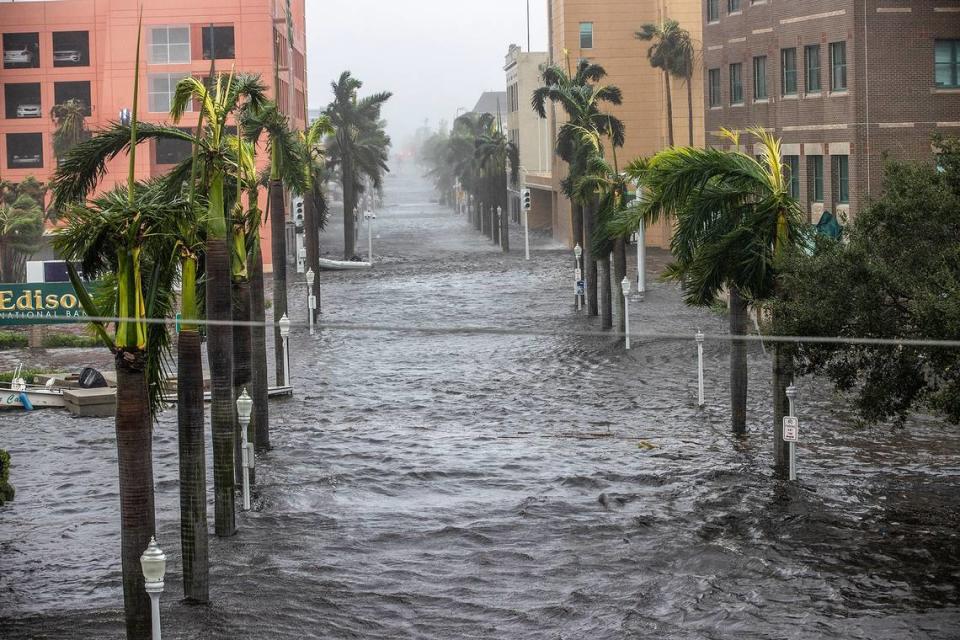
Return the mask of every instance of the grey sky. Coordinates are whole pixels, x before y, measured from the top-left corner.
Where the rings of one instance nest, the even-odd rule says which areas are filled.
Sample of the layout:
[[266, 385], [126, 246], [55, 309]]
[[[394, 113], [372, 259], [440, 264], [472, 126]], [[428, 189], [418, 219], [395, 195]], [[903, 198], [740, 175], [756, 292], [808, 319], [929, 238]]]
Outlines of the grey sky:
[[[308, 75], [310, 86], [310, 107], [323, 107], [332, 96], [328, 85], [346, 69], [365, 83], [361, 93], [385, 90], [395, 93], [384, 112], [396, 146], [428, 119], [432, 128], [442, 119], [451, 120], [458, 107], [472, 108], [484, 90], [505, 90], [504, 58], [511, 42], [526, 48], [526, 0], [307, 0]], [[545, 51], [547, 43], [547, 0], [530, 0], [532, 48], [536, 51]]]

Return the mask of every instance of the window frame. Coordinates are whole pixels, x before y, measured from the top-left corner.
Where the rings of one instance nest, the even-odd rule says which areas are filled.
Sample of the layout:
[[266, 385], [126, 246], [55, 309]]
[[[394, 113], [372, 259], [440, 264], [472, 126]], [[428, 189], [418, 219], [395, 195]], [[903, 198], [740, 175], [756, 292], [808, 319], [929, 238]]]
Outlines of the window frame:
[[835, 193], [836, 200], [835, 204], [849, 204], [849, 155], [839, 154], [831, 156], [831, 176]]
[[719, 68], [708, 69], [708, 80], [707, 84], [708, 90], [708, 105], [710, 108], [721, 107], [723, 103], [722, 88], [721, 69]]
[[[797, 51], [795, 47], [781, 49], [781, 97], [796, 96], [798, 93], [797, 70]], [[788, 58], [792, 58], [792, 64], [788, 64]]]
[[[960, 39], [934, 39], [934, 83], [935, 87], [943, 89], [953, 89], [960, 88]], [[939, 47], [943, 44], [950, 46], [950, 60], [946, 62], [940, 62], [938, 59]], [[951, 82], [947, 84], [941, 84], [938, 78], [941, 65], [946, 66], [951, 76]]]
[[[752, 68], [753, 70], [753, 102], [765, 102], [769, 101], [769, 93], [767, 83], [767, 55], [753, 56]], [[763, 91], [761, 95], [760, 91], [761, 87]], [[762, 66], [762, 69], [758, 68]]]
[[807, 155], [808, 169], [808, 190], [810, 202], [824, 204], [824, 163], [822, 154]]
[[727, 0], [727, 15], [734, 15], [742, 13], [742, 7], [741, 0]]
[[[830, 89], [831, 93], [845, 92], [848, 91], [847, 61], [846, 48], [846, 40], [829, 43], [830, 68], [831, 72], [830, 79]], [[837, 63], [837, 51], [842, 52], [842, 62]], [[838, 82], [838, 70], [842, 79], [842, 87]]]
[[[41, 169], [45, 167], [44, 136], [42, 132], [18, 132], [10, 131], [6, 133], [5, 143], [7, 147], [6, 158], [6, 162], [8, 170], [29, 169]], [[13, 159], [17, 145], [16, 140], [28, 138], [29, 137], [33, 140], [39, 137], [39, 145], [37, 148], [39, 151], [39, 159], [37, 164], [27, 164], [13, 165]]]
[[[594, 22], [579, 22], [579, 42], [581, 50], [593, 50], [595, 43]], [[584, 46], [584, 37], [588, 34], [584, 30], [584, 26], [589, 26], [589, 46]]]
[[791, 154], [783, 156], [784, 164], [789, 173], [786, 177], [789, 187], [789, 192], [792, 197], [799, 202], [801, 198], [800, 171], [800, 155]]
[[720, 18], [720, 9], [719, 0], [707, 0], [706, 5], [707, 23], [710, 24], [719, 22]]
[[216, 54], [215, 50], [208, 53], [206, 48], [207, 42], [207, 38], [206, 34], [212, 29], [212, 43], [215, 47], [218, 41], [216, 37], [216, 30], [225, 30], [229, 29], [231, 33], [231, 45], [232, 53], [228, 56], [223, 56], [217, 55], [215, 60], [229, 60], [236, 59], [236, 32], [235, 25], [231, 24], [226, 24], [218, 25], [217, 24], [201, 26], [200, 37], [202, 60], [211, 60], [210, 56]]
[[[804, 45], [804, 88], [805, 94], [818, 94], [822, 92], [822, 71], [821, 44]], [[810, 73], [814, 70], [811, 66], [811, 54], [816, 53], [816, 62], [815, 73]], [[811, 79], [816, 79], [816, 87], [812, 88], [810, 84]]]
[[[147, 109], [149, 113], [169, 113], [171, 100], [177, 83], [184, 78], [192, 76], [190, 73], [166, 72], [161, 72], [157, 73], [150, 73], [147, 77]], [[153, 100], [155, 95], [159, 95], [163, 92], [155, 91], [153, 81], [165, 76], [168, 83], [168, 91], [163, 95], [166, 95], [167, 108], [164, 110], [155, 109]], [[189, 101], [187, 105], [186, 112], [192, 112], [194, 109], [193, 101]], [[176, 81], [170, 81], [176, 76]]]
[[[192, 42], [190, 25], [174, 24], [169, 25], [151, 25], [149, 32], [150, 36], [149, 57], [148, 55], [149, 64], [164, 65], [191, 64], [192, 60]], [[186, 56], [184, 60], [176, 59], [171, 59], [170, 51], [171, 45], [169, 36], [171, 31], [182, 31], [186, 33], [186, 42], [175, 42], [172, 46], [181, 47], [186, 46]], [[165, 32], [166, 41], [162, 44], [155, 42], [156, 33], [161, 31]], [[161, 46], [164, 47], [165, 55], [164, 59], [156, 58], [157, 48]]]
[[742, 63], [731, 63], [728, 65], [729, 83], [730, 93], [729, 97], [731, 106], [744, 104], [742, 69]]

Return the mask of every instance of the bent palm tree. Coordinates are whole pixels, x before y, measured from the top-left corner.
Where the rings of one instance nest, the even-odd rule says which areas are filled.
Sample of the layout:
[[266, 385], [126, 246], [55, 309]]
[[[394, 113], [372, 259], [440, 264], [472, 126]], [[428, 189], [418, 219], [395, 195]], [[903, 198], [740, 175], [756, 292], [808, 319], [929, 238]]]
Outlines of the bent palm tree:
[[43, 212], [34, 199], [26, 195], [20, 195], [12, 204], [0, 203], [0, 282], [21, 282], [25, 275], [25, 260], [41, 248], [44, 228], [44, 219]]
[[[637, 164], [634, 175], [644, 188], [643, 198], [615, 221], [613, 230], [627, 235], [645, 220], [654, 222], [663, 216], [675, 215], [676, 223], [671, 249], [675, 260], [667, 274], [681, 283], [688, 305], [711, 305], [726, 289], [731, 295], [730, 335], [736, 336], [745, 334], [746, 300], [760, 303], [778, 294], [777, 262], [789, 248], [803, 245], [805, 232], [801, 207], [790, 194], [778, 140], [760, 128], [748, 130], [763, 149], [761, 161], [741, 152], [728, 152], [715, 149], [671, 148], [658, 153], [644, 166]], [[777, 469], [785, 470], [786, 448], [782, 441], [782, 422], [786, 405], [785, 390], [791, 371], [788, 348], [778, 342], [775, 348], [773, 379]], [[744, 341], [734, 339], [731, 355], [731, 402], [733, 430], [744, 433], [747, 377]], [[739, 134], [723, 132], [734, 145], [739, 146]]]
[[[335, 133], [329, 118], [324, 115], [316, 119], [301, 136], [302, 153], [304, 165], [305, 198], [304, 203], [304, 231], [307, 268], [319, 277], [320, 273], [320, 258], [319, 235], [322, 226], [320, 218], [326, 211], [325, 197], [323, 190], [324, 165], [326, 160], [324, 141], [326, 137]], [[320, 310], [319, 303], [314, 311], [314, 323]]]
[[690, 147], [694, 144], [693, 124], [692, 79], [694, 68], [694, 46], [689, 32], [681, 27], [676, 20], [668, 19], [662, 24], [647, 23], [634, 35], [638, 39], [653, 43], [648, 50], [648, 58], [651, 66], [661, 70], [664, 76], [667, 113], [668, 135], [669, 146], [674, 146], [673, 109], [670, 77], [675, 77], [684, 81], [687, 88], [688, 110], [688, 134]]
[[53, 144], [55, 156], [60, 159], [74, 146], [90, 137], [90, 133], [87, 129], [85, 124], [86, 112], [86, 105], [78, 100], [70, 99], [56, 105], [51, 110], [50, 115], [56, 124], [56, 128], [53, 135]]
[[500, 130], [491, 128], [476, 140], [476, 157], [486, 174], [491, 188], [488, 194], [490, 207], [503, 212], [498, 222], [494, 217], [490, 222], [495, 223], [499, 222], [499, 227], [494, 235], [498, 236], [503, 253], [509, 252], [509, 218], [507, 214], [508, 202], [508, 179], [516, 182], [519, 170], [519, 150]]

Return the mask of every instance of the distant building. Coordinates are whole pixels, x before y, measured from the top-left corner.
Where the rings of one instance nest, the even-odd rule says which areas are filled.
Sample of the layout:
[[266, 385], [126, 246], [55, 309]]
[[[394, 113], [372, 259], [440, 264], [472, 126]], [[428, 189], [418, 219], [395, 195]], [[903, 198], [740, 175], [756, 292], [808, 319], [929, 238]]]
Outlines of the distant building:
[[854, 215], [867, 199], [881, 191], [884, 155], [905, 160], [933, 160], [931, 137], [932, 133], [960, 134], [960, 5], [954, 0], [810, 0], [806, 2], [752, 2], [748, 0], [706, 0], [703, 5], [705, 106], [709, 145], [727, 147], [718, 135], [720, 127], [738, 129], [761, 124], [783, 140], [783, 154], [791, 171], [791, 188], [812, 221], [817, 222], [824, 209]]
[[[4, 179], [16, 182], [32, 175], [46, 182], [56, 169], [52, 140], [56, 125], [49, 116], [52, 106], [73, 98], [87, 105], [89, 129], [103, 128], [118, 118], [121, 110], [131, 108], [138, 7], [143, 6], [139, 120], [146, 122], [167, 122], [173, 89], [182, 77], [207, 78], [213, 57], [218, 71], [235, 70], [260, 74], [284, 112], [291, 114], [292, 125], [303, 129], [305, 116], [305, 0], [222, 0], [206, 4], [188, 0], [60, 0], [48, 2], [0, 3], [0, 26], [4, 55], [0, 117], [0, 162]], [[189, 145], [154, 140], [140, 145], [136, 167], [138, 180], [162, 174], [190, 153]], [[110, 163], [102, 187], [106, 189], [126, 180], [127, 162], [123, 157]], [[263, 228], [264, 261], [272, 268], [268, 225]], [[196, 127], [197, 113], [187, 113], [179, 126]], [[279, 88], [274, 86], [274, 58], [280, 66]], [[263, 167], [269, 162], [266, 152], [257, 156]]]
[[[640, 156], [649, 156], [668, 146], [668, 135], [665, 82], [662, 73], [650, 66], [647, 55], [650, 43], [637, 40], [634, 35], [646, 23], [661, 23], [668, 18], [676, 19], [682, 28], [688, 30], [694, 43], [701, 42], [702, 0], [550, 0], [548, 4], [550, 39], [550, 62], [574, 68], [580, 59], [586, 58], [603, 66], [609, 74], [601, 83], [618, 86], [623, 91], [623, 106], [608, 109], [626, 124], [626, 146], [616, 151], [620, 167]], [[559, 241], [574, 245], [570, 203], [561, 192], [560, 183], [567, 175], [567, 165], [551, 152], [554, 162], [551, 178], [551, 196], [553, 200], [553, 236]], [[671, 84], [674, 143], [685, 145], [689, 143], [687, 86], [674, 78]], [[693, 144], [702, 145], [704, 141], [702, 72], [697, 66], [692, 83]], [[646, 237], [648, 245], [669, 247], [670, 227], [665, 223], [648, 228]], [[554, 107], [551, 140], [556, 140], [556, 129], [563, 124], [563, 111]], [[608, 160], [613, 158], [608, 148]]]
[[[520, 200], [520, 191], [529, 181], [543, 185], [551, 184], [551, 167], [552, 167], [549, 118], [540, 118], [531, 107], [531, 95], [540, 85], [540, 75], [549, 58], [549, 54], [545, 52], [523, 52], [518, 45], [511, 45], [505, 59], [507, 128], [509, 139], [518, 147], [520, 158], [518, 183], [511, 185], [510, 212], [515, 220], [519, 220]], [[550, 230], [552, 225], [551, 200], [546, 192], [540, 189], [533, 193], [532, 207], [529, 217], [530, 227]]]
[[480, 114], [489, 114], [495, 117], [495, 126], [499, 126], [501, 130], [506, 131], [506, 121], [507, 95], [505, 91], [489, 91], [482, 93], [471, 113]]

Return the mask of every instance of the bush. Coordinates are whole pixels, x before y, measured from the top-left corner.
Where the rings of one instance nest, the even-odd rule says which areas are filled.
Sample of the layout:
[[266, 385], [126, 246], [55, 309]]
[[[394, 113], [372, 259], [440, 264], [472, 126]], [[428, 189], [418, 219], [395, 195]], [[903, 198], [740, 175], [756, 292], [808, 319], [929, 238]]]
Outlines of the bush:
[[0, 449], [0, 507], [6, 502], [14, 499], [15, 491], [14, 487], [9, 482], [10, 456], [7, 451]]
[[[35, 377], [38, 375], [53, 373], [49, 371], [36, 369], [26, 369], [21, 372], [21, 375], [28, 384], [32, 384]], [[7, 372], [0, 372], [0, 382], [9, 383], [13, 380], [13, 374], [12, 370]]]
[[0, 350], [28, 347], [28, 337], [22, 333], [11, 331], [0, 331]]
[[42, 348], [91, 348], [100, 346], [100, 341], [96, 338], [89, 336], [66, 333], [50, 333], [42, 339]]

